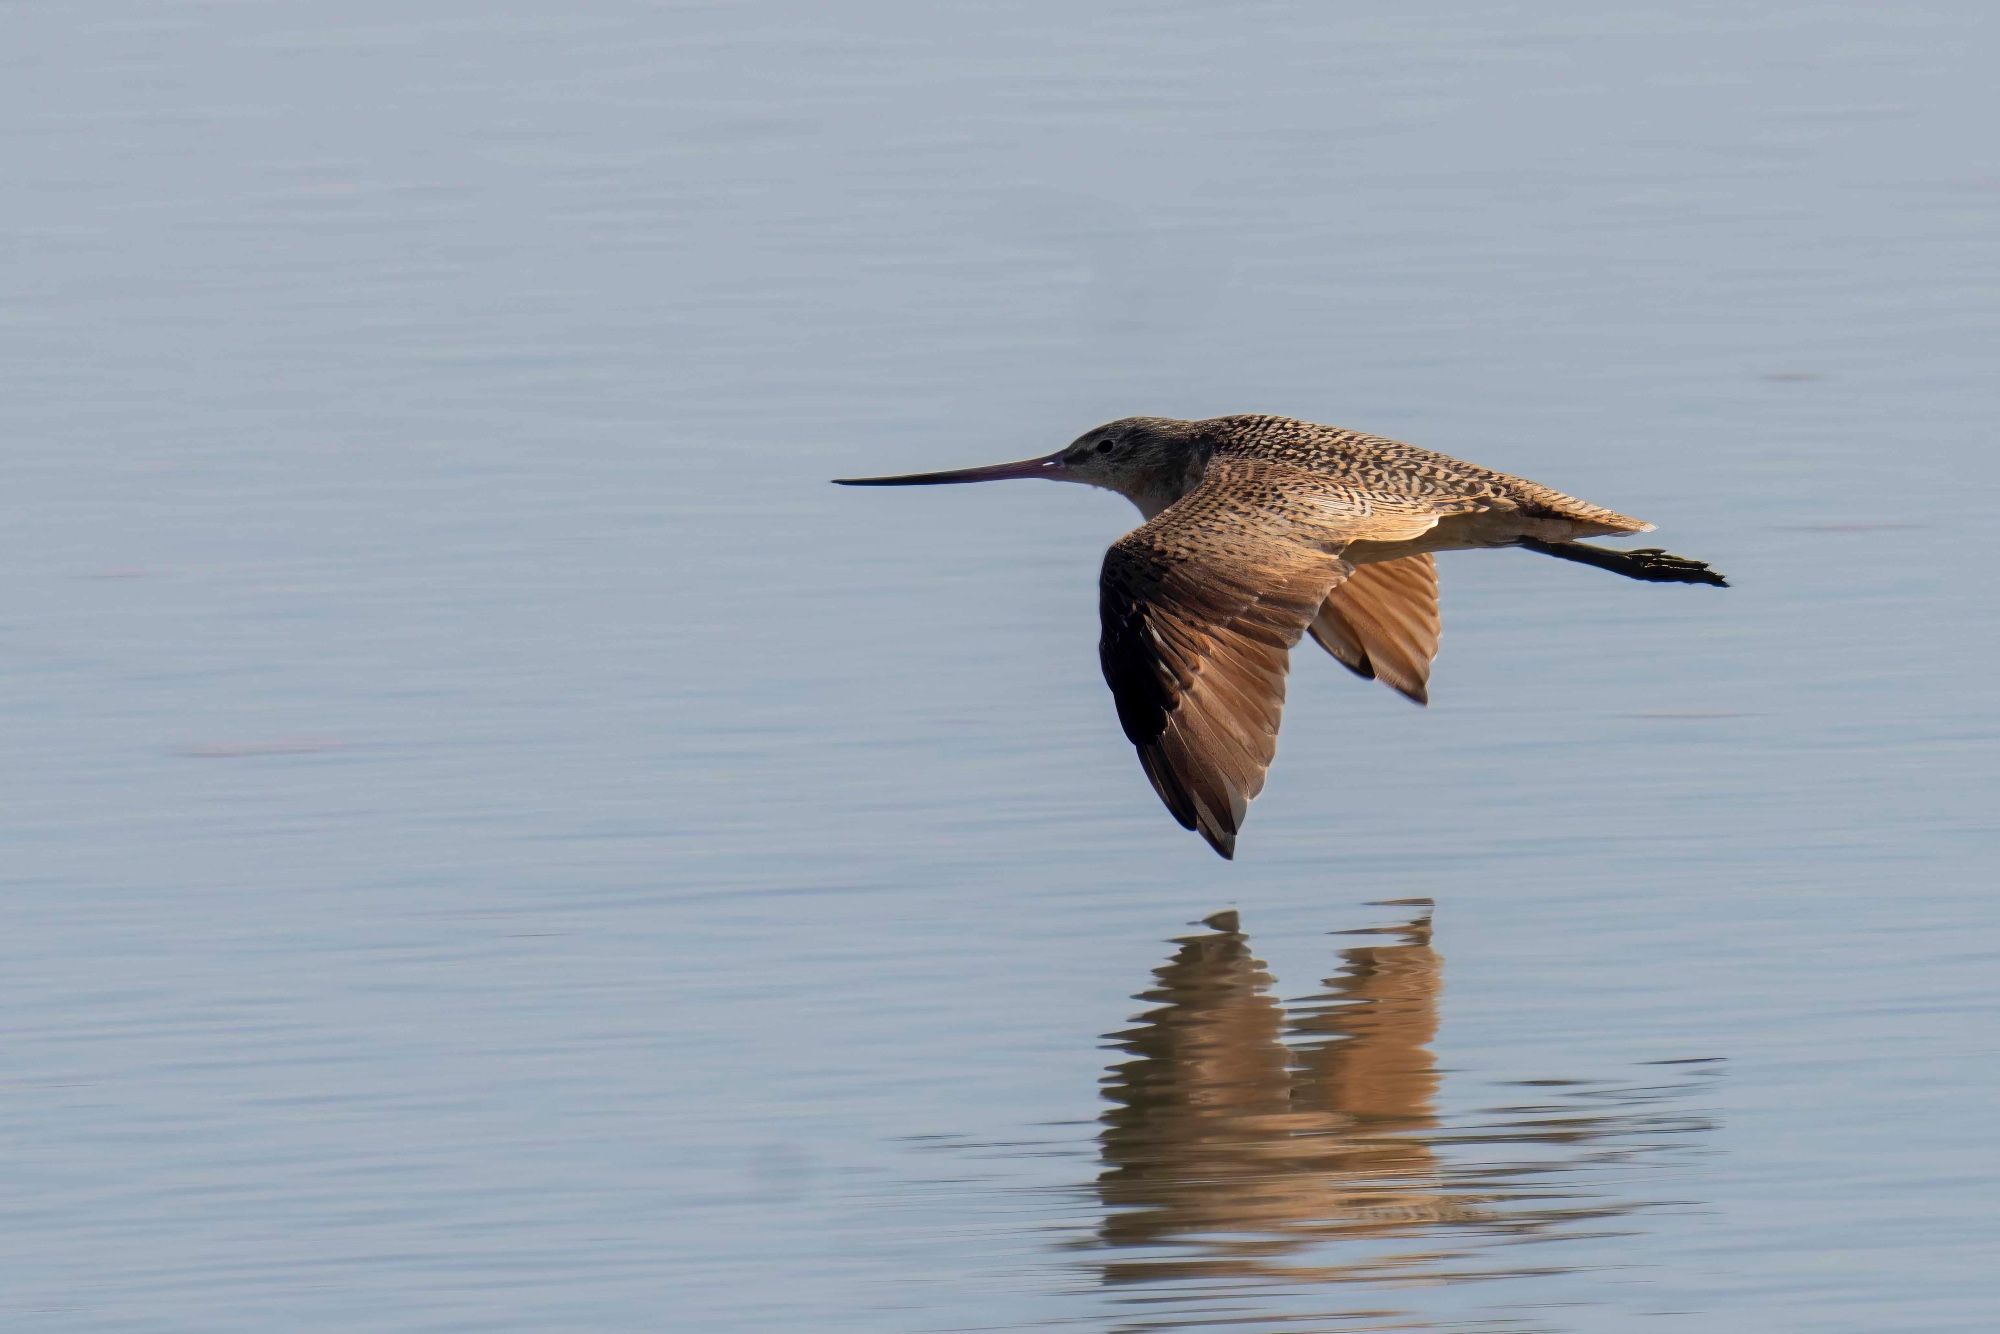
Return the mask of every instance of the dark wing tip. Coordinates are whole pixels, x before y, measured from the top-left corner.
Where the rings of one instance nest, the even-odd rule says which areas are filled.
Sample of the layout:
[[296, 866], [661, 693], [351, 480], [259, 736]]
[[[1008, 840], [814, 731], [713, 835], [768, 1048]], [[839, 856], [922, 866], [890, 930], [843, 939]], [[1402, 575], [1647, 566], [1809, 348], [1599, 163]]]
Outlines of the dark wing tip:
[[1183, 828], [1196, 832], [1224, 859], [1233, 860], [1236, 840], [1243, 812], [1239, 802], [1220, 816], [1209, 806], [1196, 798], [1186, 775], [1178, 771], [1172, 760], [1161, 745], [1148, 743], [1136, 747], [1142, 767], [1168, 811]]
[[[1335, 652], [1336, 659], [1351, 670], [1355, 675], [1364, 680], [1378, 680], [1378, 672], [1371, 659], [1363, 652], [1353, 661]], [[1320, 641], [1323, 645], [1326, 641]]]

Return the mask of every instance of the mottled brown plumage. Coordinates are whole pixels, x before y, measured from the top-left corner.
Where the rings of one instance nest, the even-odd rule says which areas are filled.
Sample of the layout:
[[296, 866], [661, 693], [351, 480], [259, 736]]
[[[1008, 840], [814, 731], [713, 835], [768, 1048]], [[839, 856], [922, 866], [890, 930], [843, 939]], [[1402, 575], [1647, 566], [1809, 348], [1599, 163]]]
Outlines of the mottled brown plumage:
[[1653, 549], [1625, 552], [1583, 545], [1578, 538], [1651, 530], [1650, 525], [1537, 484], [1384, 438], [1282, 417], [1243, 415], [1196, 421], [1134, 417], [1096, 428], [1056, 455], [984, 468], [886, 478], [842, 479], [848, 485], [906, 485], [1039, 476], [1103, 486], [1132, 498], [1147, 520], [1110, 547], [1102, 569], [1100, 661], [1123, 727], [1158, 794], [1176, 819], [1230, 858], [1249, 801], [1258, 794], [1275, 750], [1290, 650], [1307, 631], [1341, 663], [1424, 704], [1439, 634], [1435, 550], [1519, 546], [1651, 581], [1724, 584], [1707, 566]]

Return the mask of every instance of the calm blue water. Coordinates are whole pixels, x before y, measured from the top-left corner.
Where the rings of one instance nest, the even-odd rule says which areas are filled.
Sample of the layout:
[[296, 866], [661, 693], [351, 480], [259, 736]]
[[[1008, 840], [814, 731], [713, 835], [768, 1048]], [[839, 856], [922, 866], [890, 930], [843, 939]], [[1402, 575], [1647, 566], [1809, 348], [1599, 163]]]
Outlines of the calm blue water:
[[[1999, 19], [1983, 4], [856, 7], [121, 3], [11, 8], [0, 47], [0, 377], [9, 521], [0, 532], [0, 837], [0, 1325], [31, 1330], [945, 1330], [1982, 1331], [1992, 1327], [2000, 934], [1995, 898], [1999, 616], [1978, 540], [1994, 510], [2000, 302]], [[1115, 496], [1062, 486], [843, 493], [823, 479], [1039, 454], [1108, 417], [1278, 411], [1397, 435], [1642, 515], [1735, 588], [1649, 587], [1516, 552], [1443, 558], [1446, 637], [1427, 712], [1302, 651], [1278, 763], [1230, 865], [1172, 825], [1122, 740], [1094, 663], [1096, 562], [1134, 515]]]

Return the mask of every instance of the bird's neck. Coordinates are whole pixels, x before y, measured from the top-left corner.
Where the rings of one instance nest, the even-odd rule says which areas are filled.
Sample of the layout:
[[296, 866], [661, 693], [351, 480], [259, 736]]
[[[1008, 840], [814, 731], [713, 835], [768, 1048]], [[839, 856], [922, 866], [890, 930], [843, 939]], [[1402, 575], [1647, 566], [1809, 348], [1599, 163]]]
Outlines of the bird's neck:
[[1152, 519], [1183, 497], [1200, 482], [1208, 460], [1208, 452], [1192, 452], [1168, 467], [1144, 472], [1128, 479], [1123, 479], [1114, 488], [1131, 500], [1147, 520]]

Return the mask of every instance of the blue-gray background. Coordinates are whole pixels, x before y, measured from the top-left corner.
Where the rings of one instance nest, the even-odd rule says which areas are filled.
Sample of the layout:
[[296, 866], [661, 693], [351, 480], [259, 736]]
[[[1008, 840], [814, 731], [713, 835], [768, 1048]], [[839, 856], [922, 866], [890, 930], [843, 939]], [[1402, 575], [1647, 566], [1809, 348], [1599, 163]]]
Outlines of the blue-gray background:
[[[0, 18], [0, 474], [8, 483], [0, 612], [0, 1323], [27, 1330], [1224, 1328], [1986, 1330], [1995, 1301], [1995, 605], [1988, 556], [2000, 324], [1999, 20], [1987, 4], [810, 5], [112, 3], [8, 6]], [[1651, 1061], [1701, 1062], [1675, 1141], [1577, 1169], [1621, 1222], [1489, 1260], [1490, 1282], [1110, 1284], [1097, 1255], [1101, 1046], [1189, 920], [1231, 904], [1287, 995], [1329, 972], [1341, 931], [1391, 924], [1412, 895], [1438, 905], [1440, 1124], [1469, 1125], [1525, 1081], [1644, 1083]], [[1445, 646], [1425, 713], [1302, 652], [1278, 765], [1230, 866], [1170, 823], [1122, 742], [1094, 665], [1096, 561], [1134, 516], [1116, 497], [1064, 486], [841, 493], [824, 478], [1039, 454], [1115, 415], [1278, 411], [1413, 439], [1655, 520], [1663, 543], [1731, 574], [1731, 591], [1642, 586], [1519, 554], [1444, 558]]]

